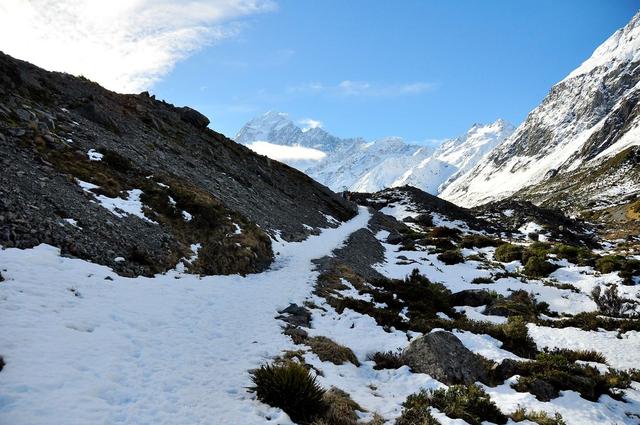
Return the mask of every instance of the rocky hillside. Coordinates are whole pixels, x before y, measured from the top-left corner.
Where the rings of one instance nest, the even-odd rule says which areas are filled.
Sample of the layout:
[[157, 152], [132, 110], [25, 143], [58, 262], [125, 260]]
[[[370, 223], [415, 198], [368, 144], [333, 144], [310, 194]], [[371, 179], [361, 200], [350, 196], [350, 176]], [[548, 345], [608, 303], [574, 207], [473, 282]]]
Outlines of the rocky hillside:
[[174, 106], [143, 93], [138, 95], [122, 95], [111, 92], [86, 79], [46, 71], [0, 53], [0, 245], [25, 248], [44, 243], [60, 247], [64, 253], [107, 265], [124, 274], [149, 274], [164, 271], [199, 252], [199, 259], [192, 265], [192, 271], [204, 274], [246, 273], [264, 270], [272, 261], [271, 237], [298, 240], [336, 221], [353, 217], [355, 208], [304, 174], [288, 166], [258, 155], [207, 127], [209, 120], [193, 109]]
[[[474, 205], [506, 197], [520, 191], [519, 197], [531, 193], [530, 198], [538, 202], [549, 202], [553, 197], [564, 198], [563, 204], [573, 210], [619, 200], [619, 193], [628, 196], [639, 192], [640, 182], [627, 173], [629, 161], [621, 159], [633, 156], [631, 148], [640, 142], [640, 125], [638, 103], [640, 75], [640, 14], [636, 14], [629, 24], [615, 33], [599, 47], [588, 60], [553, 87], [542, 103], [531, 112], [523, 124], [508, 138], [475, 167], [443, 191], [442, 197], [461, 205]], [[522, 188], [539, 183], [540, 187], [527, 190]]]

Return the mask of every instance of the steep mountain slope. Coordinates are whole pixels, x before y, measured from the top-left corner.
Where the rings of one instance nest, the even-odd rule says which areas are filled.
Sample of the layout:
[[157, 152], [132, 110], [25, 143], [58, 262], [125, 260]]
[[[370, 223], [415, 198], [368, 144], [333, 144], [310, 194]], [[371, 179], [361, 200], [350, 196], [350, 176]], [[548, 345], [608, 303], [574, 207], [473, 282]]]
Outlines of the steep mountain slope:
[[[337, 191], [347, 189], [351, 191], [368, 192], [409, 184], [431, 193], [437, 193], [474, 165], [485, 155], [513, 132], [513, 126], [500, 119], [489, 125], [476, 124], [464, 135], [444, 142], [438, 149], [406, 143], [401, 138], [393, 137], [384, 138], [370, 143], [361, 138], [349, 139], [336, 138], [320, 128], [304, 130], [297, 126], [283, 113], [269, 112], [253, 119], [242, 128], [236, 137], [237, 142], [244, 144], [261, 153], [269, 154], [268, 147], [277, 156], [278, 145], [320, 150], [325, 157], [317, 156], [315, 160], [299, 160], [293, 156], [283, 161], [304, 171], [318, 181]], [[267, 147], [261, 143], [272, 144]]]
[[489, 125], [474, 124], [465, 135], [446, 141], [436, 150], [432, 156], [418, 165], [408, 170], [390, 186], [396, 187], [407, 184], [417, 187], [430, 193], [440, 193], [450, 184], [481, 161], [483, 157], [513, 133], [514, 127], [505, 121], [500, 119]]
[[[629, 147], [640, 143], [640, 127], [638, 101], [640, 86], [640, 14], [636, 14], [629, 24], [615, 33], [599, 47], [587, 61], [552, 88], [540, 106], [533, 110], [514, 134], [494, 150], [479, 164], [444, 190], [442, 196], [451, 201], [463, 205], [474, 205], [508, 196], [527, 186], [538, 183], [557, 175], [557, 179], [571, 180], [572, 172], [585, 167], [598, 167], [610, 158]], [[597, 192], [588, 196], [598, 196]]]
[[24, 248], [46, 243], [60, 247], [66, 253], [107, 265], [124, 274], [149, 274], [173, 268], [182, 258], [189, 258], [199, 249], [199, 259], [193, 270], [203, 274], [263, 271], [273, 259], [269, 235], [279, 235], [288, 240], [305, 238], [315, 228], [328, 226], [333, 219], [344, 220], [355, 214], [354, 207], [302, 173], [283, 164], [267, 159], [207, 128], [208, 119], [190, 108], [178, 108], [143, 93], [139, 95], [121, 95], [110, 92], [87, 80], [60, 73], [51, 73], [0, 53], [0, 244]]

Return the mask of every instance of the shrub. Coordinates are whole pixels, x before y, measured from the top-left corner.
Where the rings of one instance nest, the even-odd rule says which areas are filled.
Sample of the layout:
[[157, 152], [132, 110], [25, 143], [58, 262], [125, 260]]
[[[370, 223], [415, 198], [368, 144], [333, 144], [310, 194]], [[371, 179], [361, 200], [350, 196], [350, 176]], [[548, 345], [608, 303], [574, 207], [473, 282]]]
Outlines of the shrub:
[[633, 300], [625, 299], [618, 295], [617, 285], [613, 284], [603, 291], [600, 286], [596, 286], [592, 291], [591, 295], [600, 312], [606, 315], [616, 317], [622, 317], [632, 310], [635, 302]]
[[453, 385], [446, 389], [438, 389], [429, 393], [428, 397], [430, 404], [452, 418], [457, 418], [462, 419], [473, 425], [481, 425], [482, 422], [487, 421], [499, 424], [505, 424], [508, 418], [502, 413], [484, 390], [476, 384], [467, 386], [463, 385]]
[[617, 255], [607, 255], [609, 256], [604, 256], [595, 261], [595, 268], [602, 273], [610, 273], [616, 271], [618, 271], [619, 276], [623, 279], [623, 284], [628, 285], [634, 284], [634, 277], [640, 275], [640, 260], [632, 259]]
[[424, 390], [419, 391], [421, 392], [409, 395], [403, 405], [402, 415], [395, 420], [395, 425], [440, 425], [440, 422], [434, 418], [430, 411], [430, 394]]
[[547, 255], [551, 250], [551, 246], [549, 243], [541, 242], [535, 242], [530, 245], [523, 251], [522, 258], [522, 263], [526, 264], [530, 257], [539, 257], [545, 260]]
[[574, 327], [588, 331], [592, 331], [602, 329], [609, 331], [617, 331], [621, 333], [629, 331], [640, 331], [640, 320], [634, 319], [616, 319], [609, 317], [602, 317], [599, 312], [583, 312], [568, 318], [564, 318], [557, 320], [539, 320], [537, 324], [544, 326], [556, 328]]
[[470, 282], [473, 284], [487, 284], [494, 283], [493, 279], [490, 277], [476, 277]]
[[572, 390], [578, 392], [584, 398], [591, 401], [597, 401], [601, 395], [606, 394], [616, 399], [620, 398], [619, 390], [629, 387], [631, 380], [630, 375], [624, 372], [610, 371], [602, 375], [596, 368], [575, 363], [574, 359], [583, 356], [578, 352], [564, 351], [540, 352], [533, 361], [523, 362], [515, 362], [509, 369], [509, 375], [520, 375], [518, 381], [513, 387], [518, 391], [529, 392], [535, 395], [539, 400], [547, 401], [558, 396], [560, 390]]
[[547, 277], [551, 273], [558, 269], [558, 266], [551, 263], [545, 260], [544, 257], [536, 256], [530, 256], [527, 260], [524, 267], [524, 272], [527, 276], [532, 277]]
[[539, 425], [567, 425], [560, 414], [556, 412], [552, 417], [547, 413], [543, 411], [529, 411], [522, 407], [520, 407], [510, 415], [511, 419], [516, 422], [521, 422], [527, 420], [535, 423]]
[[501, 241], [482, 235], [473, 234], [464, 236], [460, 244], [461, 248], [473, 248], [496, 247], [505, 243]]
[[440, 253], [436, 258], [447, 265], [452, 265], [464, 262], [464, 258], [461, 253], [457, 250], [450, 250]]
[[290, 362], [282, 365], [263, 365], [258, 369], [251, 371], [251, 378], [254, 384], [249, 390], [255, 392], [258, 399], [268, 405], [280, 408], [288, 414], [293, 421], [303, 423], [308, 423], [326, 411], [327, 407], [324, 397], [325, 391], [317, 384], [315, 376], [312, 376], [300, 363]]
[[506, 317], [517, 316], [521, 316], [533, 321], [541, 314], [549, 314], [549, 305], [545, 302], [538, 302], [532, 294], [522, 290], [513, 291], [508, 297], [503, 297], [495, 299], [485, 310], [485, 314], [502, 316]]
[[495, 337], [503, 342], [503, 348], [523, 357], [528, 357], [537, 352], [536, 344], [535, 343], [528, 333], [527, 323], [521, 316], [513, 316], [508, 318], [507, 323], [498, 325], [498, 334], [490, 335]]
[[622, 256], [612, 255], [608, 255], [600, 258], [596, 260], [595, 267], [599, 272], [604, 273], [610, 273], [621, 269], [621, 264], [624, 258]]
[[384, 369], [397, 369], [405, 365], [404, 359], [402, 355], [402, 350], [397, 351], [377, 352], [369, 355], [367, 359], [373, 361], [377, 364], [373, 368], [377, 370]]
[[431, 234], [433, 237], [440, 238], [458, 238], [461, 232], [459, 229], [439, 226], [440, 227], [435, 227], [431, 230]]
[[594, 362], [606, 364], [607, 363], [606, 359], [603, 354], [594, 350], [574, 350], [562, 348], [556, 348], [552, 350], [545, 349], [545, 353], [552, 355], [560, 355], [566, 359], [570, 362], [581, 361]]
[[494, 258], [498, 261], [504, 262], [521, 261], [524, 249], [522, 246], [506, 243], [497, 247], [495, 251]]
[[584, 265], [589, 265], [593, 264], [594, 255], [591, 250], [587, 248], [564, 244], [557, 244], [552, 250], [559, 258], [563, 258], [575, 264]]
[[340, 365], [349, 362], [359, 367], [360, 364], [357, 358], [351, 349], [341, 345], [324, 336], [317, 336], [306, 339], [305, 343], [310, 346], [312, 351], [319, 357], [321, 361], [329, 361], [337, 365]]

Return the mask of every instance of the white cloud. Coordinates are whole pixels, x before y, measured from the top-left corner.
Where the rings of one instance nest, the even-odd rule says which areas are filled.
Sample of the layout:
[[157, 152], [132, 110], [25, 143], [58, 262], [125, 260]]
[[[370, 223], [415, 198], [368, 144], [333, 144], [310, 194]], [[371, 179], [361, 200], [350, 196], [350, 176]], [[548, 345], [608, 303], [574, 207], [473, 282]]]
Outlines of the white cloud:
[[303, 126], [302, 131], [305, 132], [311, 129], [316, 128], [321, 128], [323, 124], [321, 121], [316, 120], [309, 118], [304, 118], [306, 119], [301, 119], [297, 121], [297, 123]]
[[240, 17], [273, 9], [276, 5], [270, 0], [0, 0], [0, 49], [6, 53], [50, 70], [62, 71], [92, 79], [110, 89], [122, 92], [136, 92], [148, 88], [171, 70], [175, 63], [207, 44], [237, 34], [240, 26], [232, 21]]
[[344, 80], [338, 84], [337, 89], [340, 94], [346, 96], [362, 96], [385, 97], [391, 97], [405, 95], [415, 95], [434, 89], [434, 84], [423, 82], [417, 82], [397, 84], [389, 84], [373, 83], [365, 81], [360, 81]]
[[323, 152], [316, 149], [299, 146], [278, 145], [263, 141], [257, 141], [245, 146], [257, 153], [279, 161], [298, 161], [307, 160], [318, 161], [324, 159], [327, 155]]
[[322, 94], [341, 97], [394, 97], [410, 95], [417, 95], [434, 89], [436, 85], [432, 83], [424, 82], [398, 83], [386, 83], [348, 80], [344, 80], [336, 84], [326, 84], [319, 82], [312, 82], [289, 87], [288, 93], [317, 94]]

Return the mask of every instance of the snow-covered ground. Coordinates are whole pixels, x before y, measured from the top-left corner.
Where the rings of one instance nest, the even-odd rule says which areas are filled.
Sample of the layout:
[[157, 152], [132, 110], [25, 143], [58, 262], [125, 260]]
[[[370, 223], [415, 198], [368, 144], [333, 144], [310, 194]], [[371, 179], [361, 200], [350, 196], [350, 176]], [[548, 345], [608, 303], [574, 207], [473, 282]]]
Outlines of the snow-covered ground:
[[250, 383], [248, 372], [293, 345], [274, 318], [278, 310], [293, 302], [301, 302], [311, 291], [317, 276], [310, 261], [328, 254], [342, 243], [349, 234], [367, 224], [370, 214], [363, 208], [357, 217], [335, 229], [329, 229], [300, 243], [276, 242], [277, 259], [270, 271], [245, 277], [231, 276], [198, 277], [176, 271], [150, 278], [140, 277], [135, 279], [120, 277], [107, 268], [81, 260], [62, 257], [57, 249], [43, 245], [28, 250], [8, 249], [0, 251], [0, 263], [5, 280], [0, 287], [0, 353], [7, 363], [0, 375], [0, 423], [16, 425], [37, 424], [263, 424], [270, 418], [279, 425], [290, 422], [284, 413], [255, 401], [245, 389]]
[[[200, 277], [184, 273], [184, 267], [152, 278], [123, 278], [108, 268], [77, 259], [61, 257], [58, 250], [45, 244], [29, 250], [7, 249], [0, 251], [0, 264], [5, 281], [0, 286], [0, 354], [8, 364], [0, 374], [0, 423], [23, 425], [56, 423], [73, 424], [103, 423], [108, 424], [292, 424], [285, 412], [258, 402], [245, 388], [251, 385], [248, 370], [268, 362], [286, 350], [302, 349], [282, 333], [282, 322], [275, 319], [277, 311], [293, 303], [313, 302], [311, 336], [324, 336], [352, 349], [361, 365], [324, 363], [310, 350], [303, 355], [306, 362], [322, 372], [317, 381], [325, 388], [335, 386], [347, 392], [367, 412], [360, 412], [364, 421], [379, 413], [391, 423], [400, 415], [405, 397], [420, 390], [444, 386], [426, 374], [413, 373], [407, 368], [376, 370], [368, 355], [378, 352], [403, 350], [420, 333], [383, 329], [372, 317], [347, 309], [339, 314], [325, 299], [312, 293], [318, 274], [310, 261], [332, 253], [354, 231], [367, 226], [370, 214], [362, 207], [357, 217], [299, 243], [274, 242], [275, 262], [267, 272], [241, 277], [236, 275]], [[447, 266], [427, 251], [402, 251], [399, 246], [383, 243], [386, 260], [374, 267], [388, 277], [403, 278], [416, 268], [433, 282], [441, 282], [453, 292], [471, 288], [486, 288], [504, 295], [523, 288], [560, 313], [573, 314], [597, 309], [588, 294], [595, 285], [617, 283], [616, 274], [601, 275], [586, 267], [579, 267], [563, 261], [550, 280], [575, 285], [581, 292], [560, 289], [542, 281], [505, 277], [490, 283], [471, 283], [475, 277], [487, 277], [504, 270], [473, 259]], [[626, 403], [604, 396], [595, 404], [568, 390], [549, 402], [538, 401], [531, 394], [517, 392], [509, 386], [513, 379], [486, 391], [506, 414], [520, 407], [561, 413], [568, 424], [637, 424], [637, 420], [626, 413], [640, 414], [640, 386], [636, 383], [625, 391]], [[572, 328], [556, 329], [529, 324], [529, 332], [539, 347], [600, 350], [611, 367], [625, 369], [640, 366], [640, 333], [590, 332]], [[491, 360], [520, 359], [491, 336], [462, 331], [453, 331], [467, 348]], [[400, 219], [421, 213], [415, 206], [407, 202], [382, 209]], [[503, 323], [504, 317], [483, 315], [483, 307], [457, 307], [471, 319]], [[339, 296], [372, 301], [371, 295], [359, 294], [355, 287], [345, 280]], [[433, 217], [438, 225], [466, 229], [466, 225], [440, 215]], [[494, 247], [462, 251], [465, 256], [480, 254], [492, 260]], [[434, 410], [434, 415], [444, 424], [465, 424], [460, 420], [451, 419]], [[626, 296], [636, 296], [638, 287], [624, 287]], [[519, 261], [504, 266], [517, 271]], [[386, 231], [375, 235], [384, 242]]]

